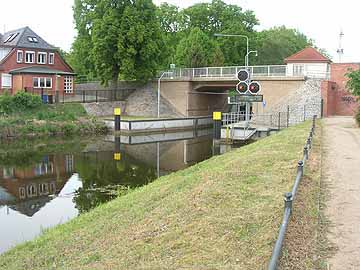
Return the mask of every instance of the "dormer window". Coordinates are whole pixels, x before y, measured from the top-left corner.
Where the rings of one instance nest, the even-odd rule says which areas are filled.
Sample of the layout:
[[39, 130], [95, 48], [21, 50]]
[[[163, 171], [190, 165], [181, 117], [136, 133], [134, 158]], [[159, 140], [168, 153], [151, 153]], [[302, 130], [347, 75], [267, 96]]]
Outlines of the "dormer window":
[[47, 58], [47, 53], [45, 52], [38, 52], [37, 63], [40, 64], [46, 64]]
[[54, 64], [54, 53], [49, 53], [49, 59], [48, 63], [50, 64]]
[[38, 43], [38, 41], [37, 37], [29, 36], [28, 37], [28, 41], [32, 43]]
[[23, 61], [23, 51], [21, 50], [17, 50], [17, 63], [22, 63]]
[[25, 63], [34, 63], [35, 61], [35, 52], [33, 51], [26, 51], [25, 54]]
[[12, 41], [17, 37], [19, 33], [14, 33], [10, 34], [5, 40], [4, 43], [7, 43]]

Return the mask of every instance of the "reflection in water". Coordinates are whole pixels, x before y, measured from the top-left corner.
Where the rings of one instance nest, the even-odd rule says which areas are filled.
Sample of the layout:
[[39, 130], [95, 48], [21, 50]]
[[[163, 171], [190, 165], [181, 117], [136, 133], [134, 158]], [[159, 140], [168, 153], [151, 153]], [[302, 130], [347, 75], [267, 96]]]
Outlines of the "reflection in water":
[[[36, 145], [32, 148], [13, 147], [7, 146], [1, 147], [0, 156], [0, 253], [5, 251], [14, 245], [33, 238], [46, 228], [63, 223], [79, 214], [114, 198], [125, 194], [128, 190], [145, 185], [162, 175], [185, 168], [195, 163], [210, 157], [212, 153], [212, 139], [208, 137], [202, 137], [193, 139], [167, 142], [131, 145], [120, 144], [103, 140], [96, 140], [73, 143], [63, 142], [62, 147], [56, 147], [51, 143]], [[121, 152], [120, 160], [114, 160], [114, 150]]]

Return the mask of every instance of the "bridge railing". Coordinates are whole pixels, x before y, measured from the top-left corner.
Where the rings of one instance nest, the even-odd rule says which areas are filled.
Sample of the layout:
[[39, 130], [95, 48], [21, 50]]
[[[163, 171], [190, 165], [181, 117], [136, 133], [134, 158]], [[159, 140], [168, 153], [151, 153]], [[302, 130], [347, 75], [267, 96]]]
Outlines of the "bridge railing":
[[[164, 75], [163, 78], [169, 78], [167, 79], [176, 78], [188, 78], [205, 77], [209, 77], [234, 78], [238, 72], [240, 70], [245, 68], [245, 66], [229, 66], [225, 67], [213, 67], [191, 68], [184, 68], [168, 70]], [[286, 65], [268, 65], [264, 66], [252, 66], [248, 67], [250, 72], [253, 76], [264, 76], [268, 77], [277, 76], [286, 76]]]
[[[247, 68], [244, 66], [228, 66], [226, 67], [212, 67], [190, 68], [185, 68], [173, 69], [165, 71], [163, 78], [167, 79], [192, 78], [235, 78], [239, 70]], [[304, 70], [300, 72], [295, 73], [291, 70], [290, 72], [287, 65], [262, 65], [258, 66], [253, 66], [247, 67], [252, 75], [252, 76], [265, 77], [298, 77], [305, 76], [310, 78], [329, 79], [331, 73], [327, 72], [322, 72], [308, 71]]]

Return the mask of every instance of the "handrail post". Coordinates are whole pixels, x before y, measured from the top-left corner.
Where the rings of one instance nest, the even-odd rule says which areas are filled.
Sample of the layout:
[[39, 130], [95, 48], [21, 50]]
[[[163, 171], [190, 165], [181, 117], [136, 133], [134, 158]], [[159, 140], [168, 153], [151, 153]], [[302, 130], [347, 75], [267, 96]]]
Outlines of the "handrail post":
[[287, 208], [291, 210], [289, 211], [292, 212], [292, 206], [293, 198], [293, 194], [290, 192], [286, 192], [284, 195], [284, 208], [287, 209]]
[[268, 270], [276, 270], [277, 268], [278, 261], [280, 257], [282, 248], [282, 245], [284, 240], [287, 227], [292, 211], [292, 203], [293, 199], [292, 194], [291, 192], [288, 192], [284, 194], [284, 209], [285, 207], [284, 213], [283, 222], [282, 222], [277, 241], [276, 241], [272, 254], [270, 262], [268, 268]]
[[304, 148], [304, 159], [307, 160], [308, 158], [308, 148], [306, 145]]

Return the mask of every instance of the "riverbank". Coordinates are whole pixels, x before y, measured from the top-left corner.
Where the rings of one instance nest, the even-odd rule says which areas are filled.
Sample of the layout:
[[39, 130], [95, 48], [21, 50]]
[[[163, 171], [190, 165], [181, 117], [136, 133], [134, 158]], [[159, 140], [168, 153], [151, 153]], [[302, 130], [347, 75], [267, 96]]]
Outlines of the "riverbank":
[[35, 240], [19, 246], [0, 256], [0, 269], [160, 269], [201, 269], [263, 269], [267, 265], [283, 214], [283, 193], [290, 190], [294, 180], [297, 162], [302, 155], [303, 145], [310, 128], [311, 123], [307, 122], [220, 156], [217, 156], [186, 169], [169, 175], [99, 207], [65, 224], [46, 231], [43, 235]]
[[107, 133], [107, 129], [103, 121], [94, 117], [88, 116], [85, 110], [81, 104], [75, 103], [71, 104], [41, 105], [36, 108], [13, 112], [6, 115], [0, 115], [0, 139], [28, 137], [48, 136], [79, 135], [102, 134]]

